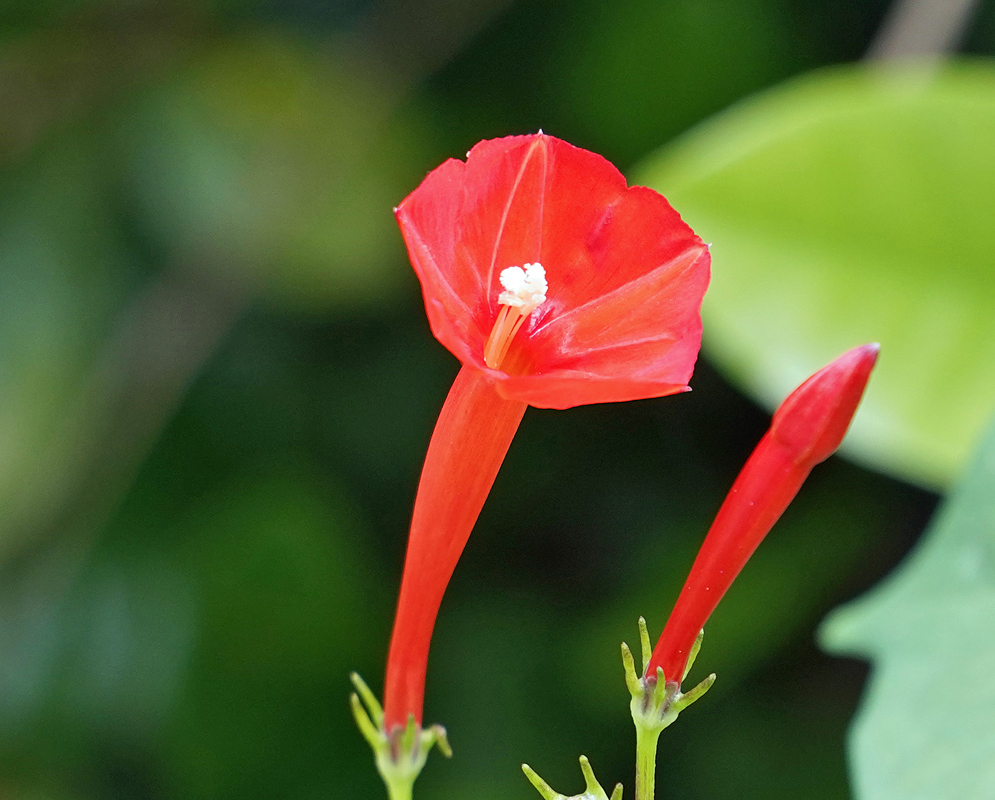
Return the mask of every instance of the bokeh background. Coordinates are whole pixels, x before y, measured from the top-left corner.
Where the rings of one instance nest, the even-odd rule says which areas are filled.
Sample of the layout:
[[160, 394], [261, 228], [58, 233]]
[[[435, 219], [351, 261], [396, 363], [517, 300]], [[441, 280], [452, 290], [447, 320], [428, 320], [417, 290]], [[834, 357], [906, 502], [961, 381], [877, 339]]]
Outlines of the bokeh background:
[[[3, 0], [0, 16], [0, 795], [13, 800], [377, 798], [384, 792], [347, 709], [348, 671], [358, 669], [379, 692], [414, 488], [432, 426], [458, 365], [430, 334], [391, 210], [436, 164], [485, 138], [540, 129], [607, 156], [630, 176], [657, 175], [647, 157], [744, 98], [816, 69], [882, 54], [887, 0], [159, 0]], [[525, 759], [561, 791], [580, 791], [576, 756], [588, 754], [604, 782], [631, 785], [633, 737], [617, 649], [642, 613], [658, 633], [712, 515], [769, 418], [742, 387], [783, 394], [780, 375], [754, 381], [728, 337], [707, 342], [688, 395], [619, 405], [528, 413], [446, 597], [433, 646], [425, 718], [448, 726], [456, 757], [432, 757], [417, 787], [420, 798], [504, 800], [534, 796], [518, 769]], [[826, 612], [880, 580], [916, 542], [951, 471], [865, 457], [878, 471], [835, 457], [820, 468], [713, 617], [700, 662], [719, 682], [661, 741], [661, 795], [674, 798], [847, 798], [845, 731], [867, 675], [866, 664], [820, 653], [813, 633]], [[995, 55], [995, 3], [978, 3], [940, 47], [981, 58]], [[724, 246], [703, 212], [704, 237], [713, 236], [716, 287], [721, 287]], [[801, 377], [829, 358], [788, 365]]]

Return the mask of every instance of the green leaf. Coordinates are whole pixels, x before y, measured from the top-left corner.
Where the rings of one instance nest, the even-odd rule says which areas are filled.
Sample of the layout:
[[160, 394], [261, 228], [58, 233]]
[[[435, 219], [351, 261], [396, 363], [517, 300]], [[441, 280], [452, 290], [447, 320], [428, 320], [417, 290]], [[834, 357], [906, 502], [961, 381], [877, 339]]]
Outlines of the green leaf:
[[880, 587], [831, 615], [822, 629], [823, 644], [833, 652], [869, 657], [874, 665], [870, 687], [850, 733], [850, 752], [855, 790], [861, 800], [988, 800], [995, 795], [995, 684], [990, 676], [995, 659], [995, 425], [971, 467], [911, 558]]
[[635, 177], [664, 193], [706, 241], [713, 243], [714, 281], [704, 304], [706, 353], [738, 384], [771, 408], [805, 377], [850, 346], [880, 340], [882, 358], [845, 448], [861, 461], [927, 486], [943, 486], [958, 474], [995, 406], [995, 281], [991, 280], [995, 235], [995, 67], [978, 61], [928, 69], [853, 66], [816, 73], [743, 103], [653, 157]]

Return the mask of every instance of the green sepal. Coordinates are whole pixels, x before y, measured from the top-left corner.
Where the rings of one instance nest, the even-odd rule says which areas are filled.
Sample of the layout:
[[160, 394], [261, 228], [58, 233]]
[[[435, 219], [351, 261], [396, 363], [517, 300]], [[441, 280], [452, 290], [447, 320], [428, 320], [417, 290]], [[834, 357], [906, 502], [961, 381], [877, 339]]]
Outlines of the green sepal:
[[[679, 713], [704, 695], [715, 681], [715, 673], [710, 675], [685, 694], [680, 691], [680, 682], [672, 680], [668, 681], [661, 668], [657, 668], [656, 674], [648, 674], [647, 670], [652, 653], [649, 636], [644, 618], [639, 617], [639, 628], [643, 672], [641, 676], [636, 673], [634, 658], [629, 647], [623, 642], [621, 648], [626, 684], [631, 696], [630, 709], [635, 726], [657, 735], [676, 720]], [[692, 646], [682, 679], [688, 674], [700, 649], [704, 633], [702, 629]]]
[[622, 794], [622, 783], [616, 784], [610, 798], [597, 780], [587, 757], [582, 755], [579, 760], [586, 786], [585, 792], [578, 795], [567, 796], [555, 791], [527, 764], [522, 764], [522, 769], [528, 779], [545, 800], [621, 800]]
[[683, 681], [687, 676], [691, 669], [698, 655], [703, 641], [704, 631], [702, 628], [696, 637], [689, 654], [681, 680]]
[[703, 637], [703, 630], [699, 632], [689, 654], [681, 681], [667, 680], [662, 668], [658, 667], [654, 675], [649, 672], [652, 650], [645, 619], [640, 616], [638, 623], [641, 647], [642, 675], [636, 673], [634, 658], [627, 644], [623, 642], [621, 646], [625, 681], [631, 695], [630, 710], [636, 730], [636, 800], [653, 800], [655, 791], [657, 745], [661, 732], [675, 721], [681, 711], [704, 695], [714, 682], [716, 676], [712, 674], [688, 692], [681, 693], [681, 682], [687, 675], [700, 649]]
[[359, 675], [354, 672], [349, 676], [357, 691], [350, 696], [350, 705], [358, 728], [373, 750], [378, 771], [386, 784], [390, 800], [411, 800], [413, 783], [420, 773], [433, 746], [437, 747], [447, 758], [452, 755], [445, 728], [438, 724], [424, 729], [410, 715], [405, 728], [397, 728], [388, 734], [383, 727], [383, 710], [378, 700]]

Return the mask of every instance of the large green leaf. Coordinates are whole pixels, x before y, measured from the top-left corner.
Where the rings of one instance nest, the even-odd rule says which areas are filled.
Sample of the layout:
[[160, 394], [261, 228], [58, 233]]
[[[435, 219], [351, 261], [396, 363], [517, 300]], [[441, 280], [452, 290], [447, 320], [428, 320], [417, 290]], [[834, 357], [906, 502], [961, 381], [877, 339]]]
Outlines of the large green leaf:
[[875, 663], [869, 690], [851, 731], [850, 752], [857, 796], [865, 800], [986, 800], [995, 797], [995, 683], [990, 676], [995, 659], [995, 430], [993, 426], [975, 462], [912, 557], [883, 586], [831, 615], [822, 631], [824, 644], [835, 652], [869, 657]]
[[927, 486], [944, 486], [960, 469], [995, 405], [995, 270], [995, 67], [981, 62], [926, 69], [851, 66], [814, 74], [738, 106], [652, 158], [635, 177], [667, 195], [689, 223], [713, 246], [714, 278], [705, 305], [706, 353], [743, 387], [771, 407], [806, 376], [846, 348], [869, 340], [883, 343], [881, 362], [847, 443], [848, 451], [870, 464]]

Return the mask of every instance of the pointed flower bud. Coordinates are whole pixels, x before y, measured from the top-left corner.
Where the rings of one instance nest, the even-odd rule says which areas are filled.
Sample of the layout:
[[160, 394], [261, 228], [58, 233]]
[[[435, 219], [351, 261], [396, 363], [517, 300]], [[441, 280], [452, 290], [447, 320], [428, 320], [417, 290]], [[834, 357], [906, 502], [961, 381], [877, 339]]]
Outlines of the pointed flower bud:
[[663, 632], [649, 660], [645, 674], [654, 676], [659, 668], [668, 681], [679, 687], [701, 629], [743, 566], [795, 496], [812, 468], [833, 453], [842, 441], [861, 398], [878, 354], [878, 344], [868, 344], [848, 351], [800, 385], [775, 412], [770, 429], [745, 464], [711, 526]]

